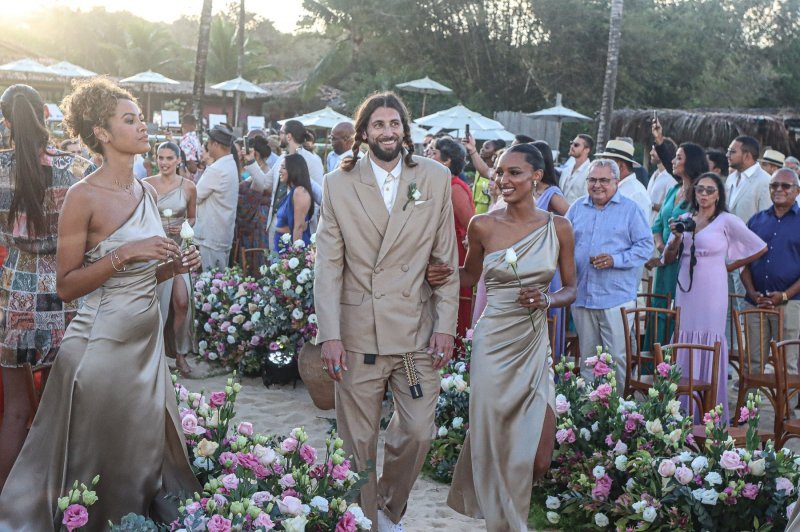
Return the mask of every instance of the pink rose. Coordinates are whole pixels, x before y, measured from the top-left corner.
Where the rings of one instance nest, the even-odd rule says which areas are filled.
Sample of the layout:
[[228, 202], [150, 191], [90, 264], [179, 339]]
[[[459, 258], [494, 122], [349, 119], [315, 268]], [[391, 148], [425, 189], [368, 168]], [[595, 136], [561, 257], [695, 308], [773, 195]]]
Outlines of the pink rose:
[[658, 469], [658, 473], [664, 478], [668, 478], [674, 475], [676, 471], [675, 463], [670, 460], [665, 459], [660, 462]]
[[610, 371], [610, 369], [604, 361], [598, 361], [595, 365], [593, 369], [593, 376], [602, 376], [607, 375]]
[[265, 513], [261, 513], [257, 518], [253, 520], [253, 526], [257, 528], [261, 527], [267, 530], [272, 530], [275, 526], [271, 519], [269, 515]]
[[681, 485], [685, 485], [692, 481], [694, 475], [692, 469], [685, 466], [681, 465], [675, 471], [674, 475], [676, 479]]
[[788, 496], [794, 491], [794, 487], [790, 480], [784, 477], [778, 477], [776, 480], [776, 491], [785, 491]]
[[300, 457], [309, 465], [314, 463], [317, 457], [317, 453], [314, 447], [307, 444], [303, 444], [300, 448], [299, 453]]
[[191, 435], [197, 434], [196, 433], [198, 425], [198, 419], [192, 414], [187, 414], [181, 419], [181, 423], [184, 434]]
[[282, 441], [280, 445], [282, 450], [286, 453], [290, 453], [296, 450], [298, 445], [298, 441], [292, 437], [288, 437]]
[[[751, 483], [746, 483], [741, 493], [742, 496], [749, 499], [754, 500], [757, 498], [759, 491], [759, 486]], [[789, 515], [791, 514], [786, 514]]]
[[277, 501], [278, 506], [281, 513], [294, 516], [300, 515], [303, 511], [302, 505], [302, 501], [295, 497], [291, 496], [287, 496], [282, 499]]
[[246, 422], [241, 422], [237, 428], [237, 432], [242, 435], [247, 436], [252, 436], [254, 431], [252, 423]]
[[744, 466], [738, 453], [734, 451], [724, 451], [720, 460], [720, 466], [727, 470], [734, 471], [744, 468]]
[[214, 408], [218, 408], [224, 404], [226, 399], [225, 392], [219, 391], [211, 394], [209, 401], [210, 406]]
[[71, 504], [65, 509], [63, 516], [62, 523], [70, 532], [87, 524], [89, 516], [87, 509], [83, 505], [77, 504]]
[[659, 364], [658, 363], [657, 369], [658, 373], [663, 377], [668, 377], [671, 369], [671, 366], [668, 364], [663, 362]]
[[603, 501], [607, 499], [611, 489], [612, 481], [608, 475], [604, 475], [597, 480], [593, 489], [592, 490], [592, 499]]
[[335, 532], [353, 532], [357, 531], [356, 518], [350, 511], [344, 513], [338, 522], [335, 528]]
[[232, 491], [237, 489], [239, 484], [239, 480], [235, 474], [230, 474], [223, 476], [221, 480], [223, 485], [227, 490]]
[[569, 411], [570, 407], [570, 403], [563, 395], [559, 394], [556, 398], [556, 404], [555, 402], [556, 410], [557, 414], [561, 415]]
[[228, 502], [226, 496], [225, 498], [222, 494], [216, 493], [218, 494], [214, 494], [212, 498], [217, 506], [217, 507], [221, 507], [225, 506]]
[[285, 489], [291, 488], [296, 486], [296, 482], [291, 474], [284, 474], [279, 481], [279, 484]]
[[210, 519], [206, 525], [206, 530], [209, 532], [231, 532], [231, 521], [217, 514]]

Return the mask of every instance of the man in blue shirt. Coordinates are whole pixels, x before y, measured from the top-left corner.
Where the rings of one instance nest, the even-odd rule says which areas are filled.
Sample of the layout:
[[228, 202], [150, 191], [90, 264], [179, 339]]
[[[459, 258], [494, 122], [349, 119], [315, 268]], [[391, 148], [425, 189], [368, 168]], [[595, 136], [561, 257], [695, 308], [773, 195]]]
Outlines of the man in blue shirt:
[[[797, 173], [788, 168], [781, 168], [772, 175], [769, 185], [772, 206], [753, 215], [747, 223], [748, 227], [767, 243], [768, 251], [757, 260], [744, 267], [741, 276], [746, 292], [746, 308], [756, 307], [771, 309], [783, 307], [783, 340], [797, 339], [800, 334], [800, 208], [795, 201], [800, 191]], [[769, 338], [778, 337], [777, 320], [768, 321], [761, 345], [751, 345], [752, 363], [759, 363], [761, 350], [766, 351]], [[796, 374], [798, 370], [798, 349], [790, 346], [786, 352], [787, 366], [790, 373]], [[750, 338], [757, 338], [760, 333], [758, 320], [749, 320]]]
[[[582, 359], [595, 355], [597, 346], [607, 348], [616, 365], [617, 390], [621, 395], [625, 383], [626, 365], [625, 330], [632, 327], [632, 318], [623, 324], [619, 309], [635, 307], [638, 286], [643, 265], [653, 254], [653, 238], [649, 224], [641, 207], [618, 192], [620, 174], [618, 165], [610, 159], [598, 159], [590, 163], [587, 180], [588, 195], [577, 199], [565, 215], [572, 223], [575, 235], [575, 260], [577, 272], [577, 296], [572, 308]], [[584, 379], [593, 380], [591, 369], [580, 364]]]

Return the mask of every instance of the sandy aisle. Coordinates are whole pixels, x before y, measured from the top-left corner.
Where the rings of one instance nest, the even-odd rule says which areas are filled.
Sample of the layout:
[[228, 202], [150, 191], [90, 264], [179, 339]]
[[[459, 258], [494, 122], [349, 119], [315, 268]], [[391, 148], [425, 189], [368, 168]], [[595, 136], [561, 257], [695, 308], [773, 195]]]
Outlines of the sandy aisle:
[[[292, 385], [264, 387], [260, 379], [243, 378], [242, 389], [237, 400], [236, 419], [252, 422], [256, 431], [267, 434], [287, 434], [293, 427], [302, 426], [307, 430], [313, 445], [319, 449], [323, 446], [326, 435], [330, 428], [329, 418], [335, 418], [334, 411], [323, 411], [316, 408], [302, 382], [298, 382], [295, 389]], [[415, 484], [403, 524], [407, 532], [425, 532], [437, 530], [457, 530], [461, 532], [484, 531], [483, 521], [465, 517], [451, 510], [445, 503], [449, 487], [421, 476]], [[228, 375], [196, 379], [182, 379], [182, 383], [191, 391], [213, 392], [223, 388]], [[379, 446], [378, 469], [382, 467], [382, 449], [383, 441], [381, 437]], [[202, 373], [202, 369], [196, 367], [201, 364], [194, 360], [195, 374]]]

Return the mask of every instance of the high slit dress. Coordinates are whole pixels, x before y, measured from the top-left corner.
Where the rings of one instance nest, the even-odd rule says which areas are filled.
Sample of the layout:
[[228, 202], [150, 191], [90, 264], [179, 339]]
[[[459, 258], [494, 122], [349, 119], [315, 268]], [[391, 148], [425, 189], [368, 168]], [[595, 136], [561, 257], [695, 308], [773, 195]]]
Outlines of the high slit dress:
[[[548, 405], [554, 411], [555, 395], [553, 371], [551, 365], [546, 311], [536, 308], [532, 314], [518, 303], [519, 284], [513, 270], [505, 260], [505, 249], [485, 255], [483, 266], [487, 291], [487, 305], [474, 330], [470, 377], [469, 429], [455, 469], [447, 504], [460, 513], [485, 520], [488, 531], [526, 531], [532, 486], [534, 462]], [[517, 270], [523, 286], [547, 291], [557, 268], [559, 244], [552, 213], [549, 221], [513, 245], [518, 258]]]
[[[191, 470], [171, 380], [163, 354], [163, 339], [155, 276], [157, 261], [127, 264], [126, 271], [116, 273], [88, 296], [67, 329], [32, 426], [21, 452], [11, 471], [0, 498], [0, 530], [42, 532], [60, 529], [60, 515], [56, 499], [67, 492], [75, 480], [88, 484], [96, 474], [101, 476], [95, 490], [100, 500], [89, 508], [89, 520], [86, 529], [92, 531], [107, 530], [109, 520], [117, 523], [124, 514], [132, 512], [168, 522], [177, 517], [178, 499], [188, 497], [200, 487]], [[92, 263], [124, 244], [155, 236], [164, 236], [155, 200], [144, 190], [143, 196], [130, 218], [107, 238], [85, 254], [85, 263]]]

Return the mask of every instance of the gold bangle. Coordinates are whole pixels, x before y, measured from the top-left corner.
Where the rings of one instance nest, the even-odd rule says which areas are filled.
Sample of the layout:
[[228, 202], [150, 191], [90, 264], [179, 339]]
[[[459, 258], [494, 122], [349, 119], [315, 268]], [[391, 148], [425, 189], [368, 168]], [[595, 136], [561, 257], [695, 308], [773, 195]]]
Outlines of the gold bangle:
[[[122, 272], [126, 271], [126, 267], [117, 254], [116, 248], [110, 254], [111, 264], [113, 269], [117, 272]], [[114, 262], [116, 260], [122, 266], [120, 270]]]

